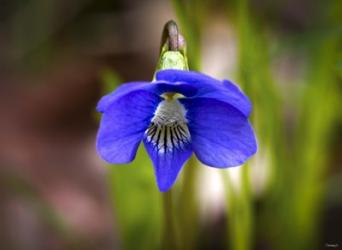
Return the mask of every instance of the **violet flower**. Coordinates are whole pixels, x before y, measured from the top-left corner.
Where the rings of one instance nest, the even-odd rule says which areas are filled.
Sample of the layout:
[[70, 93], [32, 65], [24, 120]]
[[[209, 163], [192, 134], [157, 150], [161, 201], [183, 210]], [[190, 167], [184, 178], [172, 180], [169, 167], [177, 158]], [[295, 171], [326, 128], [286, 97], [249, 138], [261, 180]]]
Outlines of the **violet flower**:
[[98, 104], [97, 110], [103, 114], [97, 137], [97, 152], [107, 162], [116, 164], [129, 163], [134, 159], [139, 145], [143, 140], [146, 149], [153, 163], [158, 186], [160, 191], [164, 192], [170, 189], [174, 183], [183, 165], [193, 152], [202, 163], [208, 166], [218, 168], [224, 168], [241, 165], [257, 151], [256, 139], [252, 128], [248, 120], [251, 110], [251, 104], [248, 98], [238, 87], [228, 80], [220, 81], [201, 73], [192, 71], [170, 69], [157, 72], [155, 82], [135, 82], [124, 84], [113, 92], [103, 97]]

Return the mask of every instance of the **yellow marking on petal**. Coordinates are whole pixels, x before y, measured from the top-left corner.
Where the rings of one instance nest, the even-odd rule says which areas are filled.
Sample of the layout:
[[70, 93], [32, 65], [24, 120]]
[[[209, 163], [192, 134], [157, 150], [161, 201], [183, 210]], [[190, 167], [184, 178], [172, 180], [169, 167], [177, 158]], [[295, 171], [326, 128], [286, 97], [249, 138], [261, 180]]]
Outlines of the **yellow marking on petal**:
[[173, 96], [174, 97], [176, 93], [171, 92], [167, 92], [162, 95], [165, 100], [169, 101], [173, 100]]

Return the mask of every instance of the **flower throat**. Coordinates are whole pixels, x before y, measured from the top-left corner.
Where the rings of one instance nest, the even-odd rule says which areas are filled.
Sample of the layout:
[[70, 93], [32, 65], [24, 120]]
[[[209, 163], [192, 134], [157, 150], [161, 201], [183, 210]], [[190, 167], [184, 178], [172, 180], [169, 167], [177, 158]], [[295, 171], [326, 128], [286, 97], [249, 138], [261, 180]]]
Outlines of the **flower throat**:
[[187, 121], [185, 117], [186, 111], [181, 103], [175, 98], [173, 98], [173, 94], [169, 93], [164, 94], [165, 98], [158, 106], [151, 121], [151, 123], [145, 133], [148, 142], [152, 143], [159, 153], [162, 154], [167, 152], [171, 152], [175, 149], [182, 149], [186, 143], [189, 143], [191, 138], [189, 130], [187, 125]]

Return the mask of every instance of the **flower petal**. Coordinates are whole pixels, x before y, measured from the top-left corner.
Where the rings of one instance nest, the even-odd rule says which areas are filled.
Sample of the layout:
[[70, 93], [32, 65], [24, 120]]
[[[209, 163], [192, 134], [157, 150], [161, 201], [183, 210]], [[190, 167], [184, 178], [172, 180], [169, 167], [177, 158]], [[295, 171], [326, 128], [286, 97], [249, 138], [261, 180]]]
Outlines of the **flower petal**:
[[192, 145], [194, 152], [199, 160], [203, 163], [210, 166], [221, 168], [241, 165], [256, 152], [257, 148], [255, 136], [252, 128], [249, 123], [247, 118], [243, 115], [234, 107], [224, 102], [210, 98], [204, 98], [188, 98], [180, 99], [180, 102], [184, 105], [187, 112], [186, 116], [192, 140]]
[[110, 105], [112, 103], [119, 98], [133, 91], [139, 90], [143, 90], [148, 91], [155, 94], [160, 95], [167, 92], [173, 92], [180, 93], [186, 96], [191, 96], [196, 95], [197, 89], [189, 84], [185, 83], [178, 82], [170, 83], [163, 81], [155, 81], [153, 82], [132, 82], [123, 84], [116, 89], [116, 90], [101, 98], [97, 106], [97, 110], [100, 112], [104, 112]]
[[165, 192], [169, 190], [172, 186], [176, 180], [179, 173], [186, 160], [190, 157], [192, 153], [191, 144], [189, 143], [184, 144], [181, 148], [175, 148], [171, 151], [160, 152], [157, 147], [147, 140], [147, 138], [144, 138], [144, 144], [147, 151], [149, 155], [152, 160], [154, 168], [157, 181], [158, 187], [161, 192]]
[[109, 163], [114, 163], [118, 164], [123, 163], [127, 163], [133, 160], [140, 142], [143, 138], [145, 131], [149, 125], [155, 110], [161, 100], [159, 96], [144, 90], [135, 90], [116, 99], [106, 107], [105, 111], [102, 117], [97, 137], [97, 150], [100, 156]]
[[156, 79], [161, 81], [178, 82], [182, 82], [187, 83], [198, 89], [196, 97], [205, 97], [218, 99], [231, 105], [248, 117], [251, 111], [251, 103], [248, 98], [236, 85], [226, 79], [222, 82], [202, 73], [191, 71], [177, 70], [171, 69], [167, 70], [158, 71], [156, 75]]
[[150, 84], [150, 82], [130, 82], [132, 83], [123, 84], [119, 86], [116, 90], [108, 94], [101, 98], [101, 99], [97, 105], [97, 111], [101, 112], [105, 112], [106, 108], [112, 103], [116, 100], [124, 95], [129, 93], [133, 91], [141, 89], [148, 84]]

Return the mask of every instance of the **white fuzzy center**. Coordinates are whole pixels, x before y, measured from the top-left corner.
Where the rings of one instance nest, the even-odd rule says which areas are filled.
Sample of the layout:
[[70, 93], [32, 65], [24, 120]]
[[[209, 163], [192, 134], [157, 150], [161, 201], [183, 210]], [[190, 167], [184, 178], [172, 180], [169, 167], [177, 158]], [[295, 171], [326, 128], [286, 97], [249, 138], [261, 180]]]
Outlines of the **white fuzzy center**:
[[156, 110], [153, 118], [150, 125], [145, 133], [147, 138], [147, 141], [151, 143], [155, 146], [157, 151], [162, 154], [166, 152], [172, 152], [175, 148], [182, 149], [186, 143], [190, 142], [191, 138], [189, 130], [187, 125], [187, 121], [185, 117], [186, 111], [181, 103], [177, 99], [163, 100], [158, 106]]

